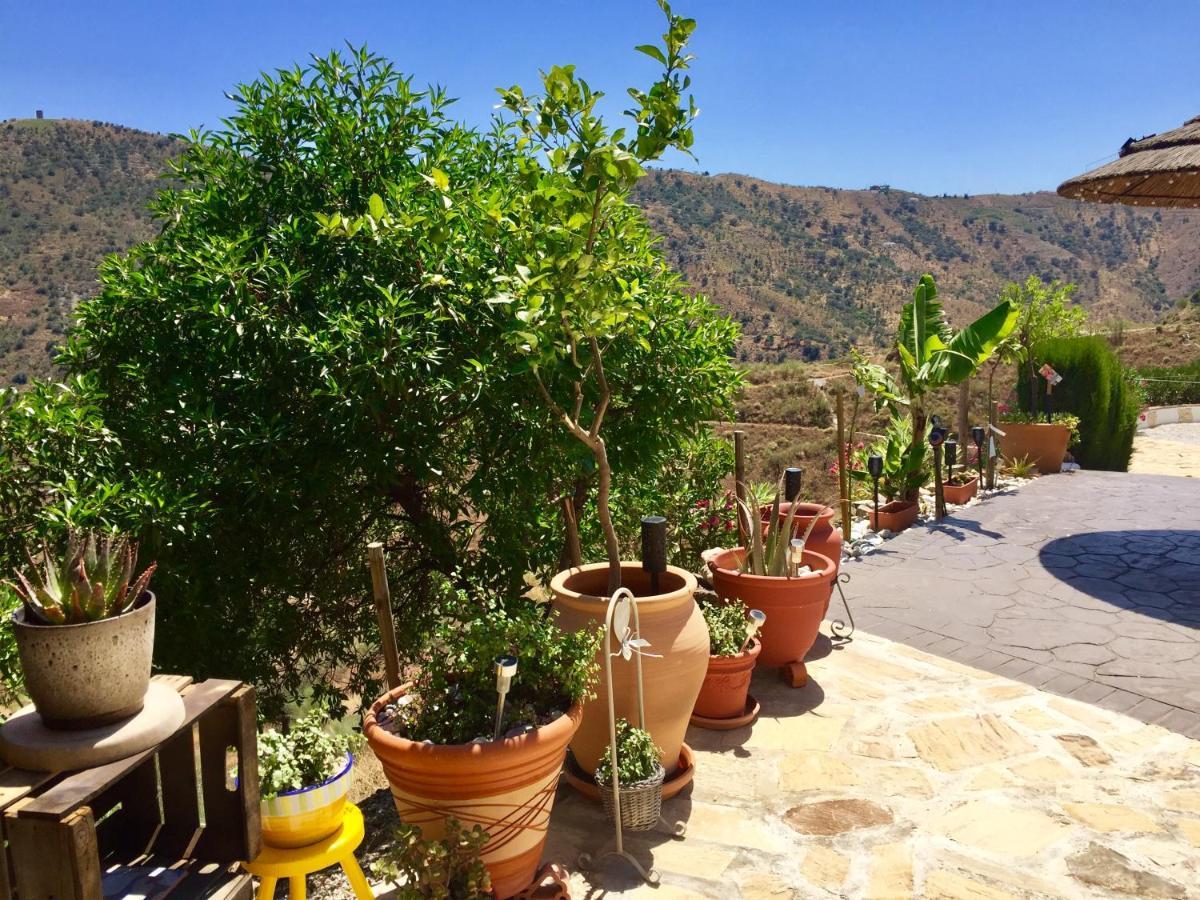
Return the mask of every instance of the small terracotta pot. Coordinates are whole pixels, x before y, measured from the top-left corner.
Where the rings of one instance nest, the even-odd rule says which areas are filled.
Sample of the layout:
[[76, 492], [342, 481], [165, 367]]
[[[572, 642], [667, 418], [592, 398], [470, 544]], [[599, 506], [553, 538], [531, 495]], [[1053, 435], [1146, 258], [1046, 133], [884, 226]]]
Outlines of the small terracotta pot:
[[766, 622], [758, 634], [763, 646], [758, 660], [764, 666], [781, 666], [802, 660], [814, 642], [830, 598], [836, 573], [834, 562], [824, 555], [808, 550], [803, 553], [804, 564], [811, 567], [815, 574], [798, 577], [759, 576], [741, 573], [738, 567], [746, 552], [745, 548], [737, 548], [714, 555], [709, 563], [715, 590], [721, 600], [738, 599], [749, 608], [762, 610], [766, 615]]
[[445, 833], [445, 819], [453, 817], [468, 828], [479, 823], [490, 835], [481, 856], [490, 873], [497, 898], [508, 898], [530, 885], [540, 862], [557, 785], [567, 747], [583, 718], [579, 703], [550, 723], [524, 735], [491, 742], [450, 745], [419, 743], [393, 734], [378, 723], [378, 714], [407, 691], [403, 685], [376, 700], [364, 718], [364, 733], [371, 749], [382, 763], [401, 821], [418, 826], [427, 839], [441, 839]]
[[1051, 474], [1060, 472], [1070, 437], [1070, 429], [1066, 425], [1051, 423], [1010, 423], [997, 425], [1005, 434], [1000, 439], [1000, 448], [1004, 457], [1010, 461], [1028, 457], [1037, 467], [1040, 474]]
[[318, 785], [287, 792], [261, 800], [261, 816], [262, 838], [265, 845], [280, 848], [291, 848], [307, 846], [328, 837], [342, 826], [346, 796], [350, 786], [353, 761], [351, 754], [347, 753], [345, 763], [335, 775]]
[[873, 507], [870, 511], [869, 516], [871, 529], [876, 532], [886, 529], [894, 533], [900, 532], [914, 524], [917, 520], [919, 513], [919, 504], [913, 501], [895, 500], [879, 507], [878, 516]]
[[710, 719], [731, 719], [745, 715], [749, 687], [754, 668], [762, 648], [762, 642], [756, 637], [746, 650], [733, 656], [710, 656], [706, 675], [692, 715]]
[[978, 488], [978, 475], [966, 483], [959, 485], [943, 482], [942, 486], [944, 499], [948, 503], [959, 505], [967, 503], [976, 495]]
[[[651, 643], [642, 659], [644, 685], [645, 727], [662, 751], [661, 760], [669, 779], [675, 774], [688, 722], [707, 670], [710, 646], [707, 627], [694, 598], [696, 580], [694, 575], [672, 565], [660, 577], [660, 592], [652, 595], [649, 574], [643, 571], [640, 562], [626, 562], [622, 564], [622, 585], [634, 593], [639, 613], [642, 638]], [[608, 563], [596, 563], [560, 572], [551, 583], [559, 626], [566, 631], [597, 630], [603, 625], [607, 609]], [[601, 651], [596, 697], [583, 704], [583, 721], [570, 747], [578, 767], [590, 777], [609, 742], [607, 691]], [[637, 721], [636, 666], [617, 659], [612, 667], [616, 716]]]
[[[793, 537], [801, 537], [814, 517], [818, 520], [806, 543], [806, 548], [833, 559], [836, 568], [840, 570], [841, 552], [843, 540], [840, 530], [836, 529], [833, 524], [835, 513], [833, 508], [816, 503], [801, 503], [793, 520]], [[785, 520], [792, 503], [781, 503], [779, 513], [780, 520]], [[766, 507], [765, 517], [769, 517], [770, 507]]]
[[103, 726], [134, 716], [142, 710], [150, 679], [155, 627], [155, 595], [147, 590], [133, 609], [119, 616], [80, 624], [46, 625], [27, 623], [23, 607], [12, 613], [12, 625], [26, 687], [39, 716], [47, 727], [60, 730], [81, 730]]

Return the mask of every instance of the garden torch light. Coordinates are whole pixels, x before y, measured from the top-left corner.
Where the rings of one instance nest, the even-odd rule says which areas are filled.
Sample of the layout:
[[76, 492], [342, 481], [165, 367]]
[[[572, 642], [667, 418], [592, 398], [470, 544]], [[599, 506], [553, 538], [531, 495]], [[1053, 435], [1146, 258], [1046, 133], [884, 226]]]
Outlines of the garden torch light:
[[977, 453], [977, 465], [980, 487], [983, 483], [983, 445], [986, 432], [982, 426], [977, 425], [971, 428], [971, 434], [972, 440], [976, 447]]
[[766, 614], [760, 610], [756, 609], [751, 609], [748, 613], [748, 617], [746, 625], [746, 638], [741, 648], [740, 652], [744, 652], [750, 644], [756, 634], [766, 622]]
[[878, 520], [879, 506], [878, 502], [879, 486], [879, 481], [883, 471], [883, 459], [881, 455], [877, 453], [871, 453], [867, 460], [867, 469], [873, 481], [874, 518], [873, 525], [874, 529], [878, 530]]
[[802, 487], [803, 473], [803, 469], [796, 467], [790, 467], [785, 469], [784, 478], [784, 488], [785, 500], [788, 502], [798, 502]]
[[651, 590], [654, 595], [660, 593], [659, 574], [667, 570], [666, 531], [666, 519], [661, 516], [644, 516], [641, 521], [642, 555], [642, 569], [649, 573]]
[[497, 656], [495, 660], [496, 684], [498, 696], [496, 716], [493, 740], [499, 740], [502, 727], [506, 696], [510, 689], [512, 680], [516, 673], [518, 662], [516, 657], [510, 656]]
[[940, 519], [945, 516], [945, 510], [941, 474], [942, 446], [946, 439], [947, 431], [940, 426], [940, 418], [936, 416], [931, 418], [934, 424], [928, 435], [928, 442], [933, 450], [935, 474], [935, 518]]
[[958, 442], [956, 438], [947, 438], [944, 443], [944, 449], [947, 466], [947, 481], [953, 481], [953, 467], [957, 461]]

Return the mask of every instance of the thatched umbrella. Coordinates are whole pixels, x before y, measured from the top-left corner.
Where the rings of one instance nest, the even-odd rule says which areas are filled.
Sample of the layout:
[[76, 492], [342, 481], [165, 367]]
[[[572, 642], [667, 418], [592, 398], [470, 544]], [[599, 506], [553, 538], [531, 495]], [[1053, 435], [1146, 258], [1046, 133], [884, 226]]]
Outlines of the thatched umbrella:
[[1200, 207], [1200, 115], [1176, 129], [1136, 140], [1129, 138], [1121, 148], [1118, 159], [1067, 181], [1058, 187], [1057, 193], [1065, 198], [1107, 203], [1119, 203], [1136, 206], [1173, 207]]

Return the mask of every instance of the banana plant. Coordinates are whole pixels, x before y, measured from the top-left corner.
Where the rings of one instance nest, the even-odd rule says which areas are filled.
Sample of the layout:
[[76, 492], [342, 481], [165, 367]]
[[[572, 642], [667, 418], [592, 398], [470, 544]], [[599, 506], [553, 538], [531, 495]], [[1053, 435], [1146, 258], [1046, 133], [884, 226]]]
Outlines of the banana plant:
[[[946, 320], [933, 277], [927, 274], [922, 276], [914, 292], [913, 300], [905, 305], [902, 311], [896, 346], [900, 365], [900, 377], [908, 396], [912, 426], [911, 451], [925, 441], [926, 416], [923, 401], [925, 395], [942, 387], [957, 384], [973, 376], [981, 365], [989, 359], [1003, 340], [1014, 330], [1020, 314], [1019, 307], [1007, 299], [962, 329], [954, 331]], [[915, 499], [916, 490], [911, 490], [905, 499]]]

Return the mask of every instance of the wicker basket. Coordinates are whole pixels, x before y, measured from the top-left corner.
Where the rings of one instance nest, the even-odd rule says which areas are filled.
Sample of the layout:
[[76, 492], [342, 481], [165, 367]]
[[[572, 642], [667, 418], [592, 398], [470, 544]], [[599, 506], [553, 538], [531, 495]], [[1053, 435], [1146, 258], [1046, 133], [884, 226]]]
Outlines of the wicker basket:
[[[629, 831], [646, 831], [654, 828], [660, 818], [665, 770], [660, 764], [655, 774], [648, 779], [630, 784], [621, 784], [619, 788], [622, 829]], [[602, 805], [610, 821], [614, 820], [613, 800], [611, 783], [606, 784], [597, 779]]]

